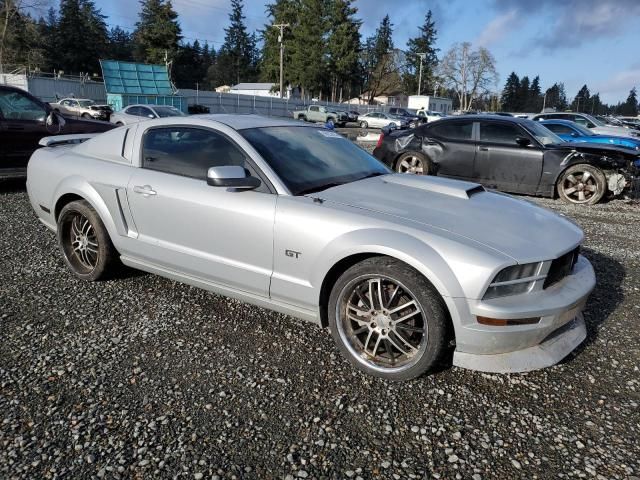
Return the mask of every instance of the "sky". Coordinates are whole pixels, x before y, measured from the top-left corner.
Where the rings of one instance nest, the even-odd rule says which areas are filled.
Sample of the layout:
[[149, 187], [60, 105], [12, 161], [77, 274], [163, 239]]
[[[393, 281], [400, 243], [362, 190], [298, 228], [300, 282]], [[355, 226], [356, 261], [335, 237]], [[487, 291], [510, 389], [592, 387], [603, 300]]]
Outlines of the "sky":
[[[514, 70], [520, 77], [539, 75], [543, 90], [557, 82], [563, 82], [571, 100], [582, 85], [587, 84], [592, 94], [598, 92], [605, 103], [615, 103], [626, 100], [631, 87], [640, 87], [640, 31], [640, 0], [406, 0], [399, 2], [384, 0], [355, 0], [358, 16], [363, 22], [361, 32], [364, 38], [373, 34], [381, 19], [388, 13], [394, 26], [394, 43], [397, 48], [404, 48], [408, 39], [416, 35], [427, 11], [432, 10], [438, 33], [437, 45], [441, 55], [457, 42], [469, 41], [476, 46], [482, 45], [490, 50], [496, 59], [500, 77], [495, 91], [501, 91], [507, 76]], [[173, 0], [186, 41], [206, 40], [218, 49], [222, 43], [230, 9], [230, 0]], [[136, 0], [94, 0], [111, 26], [119, 25], [130, 30], [137, 20], [139, 5]], [[263, 29], [268, 20], [265, 13], [265, 0], [244, 0], [246, 21], [249, 31]]]

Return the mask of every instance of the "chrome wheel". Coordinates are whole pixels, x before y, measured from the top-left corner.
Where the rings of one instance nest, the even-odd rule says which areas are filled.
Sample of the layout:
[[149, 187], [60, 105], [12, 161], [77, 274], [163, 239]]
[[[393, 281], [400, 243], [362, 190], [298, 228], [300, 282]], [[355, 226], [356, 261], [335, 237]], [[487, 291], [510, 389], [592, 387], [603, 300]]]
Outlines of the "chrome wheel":
[[347, 348], [358, 361], [369, 367], [379, 371], [399, 371], [409, 369], [419, 360], [427, 346], [427, 325], [422, 308], [410, 291], [398, 281], [385, 276], [369, 276], [357, 278], [347, 284], [339, 295], [336, 314], [338, 331]]
[[586, 203], [590, 201], [594, 195], [598, 194], [598, 186], [596, 178], [588, 171], [584, 171], [582, 172], [574, 172], [566, 176], [563, 180], [561, 187], [565, 196], [574, 203]]
[[95, 229], [89, 220], [83, 215], [75, 211], [74, 214], [67, 217], [63, 226], [63, 230], [65, 255], [74, 268], [82, 272], [90, 272], [94, 270], [98, 264], [99, 252], [99, 247]]
[[424, 169], [424, 164], [421, 158], [415, 155], [404, 156], [398, 163], [397, 168], [397, 173], [405, 173], [416, 174], [421, 175], [426, 173]]

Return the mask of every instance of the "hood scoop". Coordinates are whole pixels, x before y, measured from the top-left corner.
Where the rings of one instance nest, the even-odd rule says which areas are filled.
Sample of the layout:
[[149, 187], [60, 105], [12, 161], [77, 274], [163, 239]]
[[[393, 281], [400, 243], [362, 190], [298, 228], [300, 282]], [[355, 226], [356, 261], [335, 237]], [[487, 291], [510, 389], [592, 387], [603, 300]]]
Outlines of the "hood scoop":
[[468, 199], [475, 194], [487, 191], [482, 185], [470, 182], [449, 179], [440, 177], [405, 174], [393, 174], [381, 178], [386, 183], [395, 184], [430, 192], [446, 195], [463, 199]]

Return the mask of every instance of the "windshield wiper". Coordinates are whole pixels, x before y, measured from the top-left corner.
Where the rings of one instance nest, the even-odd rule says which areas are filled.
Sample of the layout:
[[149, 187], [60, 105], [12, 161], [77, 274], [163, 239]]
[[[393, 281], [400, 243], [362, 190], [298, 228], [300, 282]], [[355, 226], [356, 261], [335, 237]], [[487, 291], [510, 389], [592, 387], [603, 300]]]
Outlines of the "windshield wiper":
[[330, 188], [342, 185], [345, 183], [341, 182], [332, 182], [334, 183], [321, 184], [323, 185], [316, 186], [298, 191], [296, 195], [305, 195], [318, 192], [323, 191]]

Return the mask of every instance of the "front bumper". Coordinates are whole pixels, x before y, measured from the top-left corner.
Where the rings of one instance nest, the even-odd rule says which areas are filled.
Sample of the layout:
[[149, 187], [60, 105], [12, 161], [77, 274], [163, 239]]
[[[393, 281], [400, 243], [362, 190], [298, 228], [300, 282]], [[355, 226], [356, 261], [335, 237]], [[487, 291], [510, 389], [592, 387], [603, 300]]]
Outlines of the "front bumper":
[[[587, 337], [582, 311], [596, 282], [594, 271], [588, 260], [580, 256], [571, 274], [556, 284], [544, 290], [524, 295], [498, 298], [485, 301], [479, 300], [456, 299], [455, 303], [459, 314], [460, 325], [456, 325], [456, 349], [453, 360], [454, 365], [471, 369], [492, 372], [521, 372], [547, 367], [559, 362]], [[476, 316], [500, 319], [511, 319], [540, 317], [540, 321], [532, 325], [491, 326], [478, 324]]]

